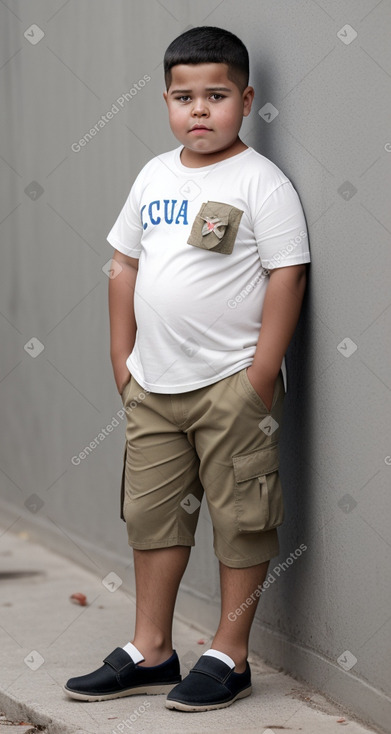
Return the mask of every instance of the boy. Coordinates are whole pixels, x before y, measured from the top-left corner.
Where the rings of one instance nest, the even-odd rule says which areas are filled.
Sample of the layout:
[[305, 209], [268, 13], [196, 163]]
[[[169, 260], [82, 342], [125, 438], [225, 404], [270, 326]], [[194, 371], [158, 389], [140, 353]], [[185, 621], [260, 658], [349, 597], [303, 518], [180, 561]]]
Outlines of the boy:
[[[136, 626], [133, 641], [111, 653], [96, 672], [67, 681], [66, 691], [71, 697], [84, 700], [102, 700], [132, 694], [169, 692], [165, 706], [185, 711], [201, 711], [225, 707], [251, 693], [251, 674], [247, 659], [249, 634], [257, 603], [249, 604], [233, 623], [231, 613], [250, 597], [257, 602], [270, 559], [279, 553], [276, 527], [283, 521], [282, 493], [278, 474], [278, 443], [286, 381], [284, 356], [298, 320], [305, 287], [306, 264], [310, 259], [305, 221], [299, 199], [289, 180], [273, 163], [244, 144], [238, 136], [243, 117], [249, 115], [255, 91], [248, 84], [248, 53], [241, 40], [226, 30], [205, 26], [187, 31], [172, 42], [165, 54], [166, 101], [171, 129], [182, 146], [149, 162], [141, 171], [107, 240], [115, 249], [113, 259], [119, 274], [109, 282], [111, 356], [116, 384], [128, 414], [123, 480], [123, 513], [134, 554], [136, 589]], [[181, 682], [178, 657], [172, 647], [171, 632], [176, 594], [189, 558], [203, 493], [207, 500], [214, 532], [214, 549], [220, 563], [221, 593], [221, 620], [210, 650], [203, 654], [187, 677]]]

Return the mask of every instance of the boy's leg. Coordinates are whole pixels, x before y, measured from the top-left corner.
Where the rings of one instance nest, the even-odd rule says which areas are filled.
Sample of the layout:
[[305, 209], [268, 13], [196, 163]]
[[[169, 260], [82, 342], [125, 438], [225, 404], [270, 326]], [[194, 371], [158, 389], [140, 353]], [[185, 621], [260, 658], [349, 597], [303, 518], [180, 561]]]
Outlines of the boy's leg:
[[103, 660], [103, 666], [87, 675], [71, 678], [64, 688], [70, 697], [82, 700], [102, 700], [143, 693], [166, 693], [181, 680], [179, 658], [172, 648], [172, 620], [179, 584], [187, 565], [197, 523], [203, 490], [199, 477], [199, 458], [182, 430], [182, 396], [150, 393], [146, 395], [132, 376], [122, 395], [124, 406], [128, 414], [122, 481], [122, 516], [127, 525], [129, 543], [134, 550], [136, 587], [136, 626], [134, 638], [122, 648], [118, 647]]
[[[172, 655], [172, 623], [175, 603], [180, 582], [187, 565], [197, 523], [203, 491], [199, 478], [199, 460], [194, 448], [189, 442], [181, 427], [186, 414], [182, 415], [182, 395], [149, 393], [142, 402], [139, 397], [145, 393], [133, 376], [123, 394], [124, 406], [127, 412], [126, 446], [122, 482], [122, 500], [123, 518], [127, 524], [129, 543], [133, 547], [136, 591], [136, 619], [134, 637], [130, 639], [145, 659], [137, 665], [147, 667], [159, 665]], [[199, 503], [189, 513], [183, 504], [189, 496]]]
[[172, 623], [175, 603], [180, 582], [186, 568], [191, 550], [189, 546], [175, 546], [167, 548], [150, 550], [134, 550], [134, 560], [136, 587], [136, 622], [133, 643], [142, 653], [145, 660], [138, 665], [151, 666], [157, 665], [168, 659], [172, 654]]
[[136, 631], [131, 650], [118, 647], [104, 659], [103, 666], [89, 674], [69, 679], [65, 686], [66, 693], [72, 698], [91, 701], [111, 699], [126, 695], [154, 693], [166, 693], [181, 679], [178, 655], [173, 651], [171, 633], [174, 608], [179, 584], [188, 562], [190, 551], [190, 546], [173, 546], [168, 548], [149, 550], [134, 550], [136, 586]]
[[209, 386], [207, 392], [198, 391], [196, 406], [189, 406], [189, 420], [194, 414], [194, 420], [188, 431], [189, 440], [196, 446], [200, 462], [200, 477], [204, 490], [213, 527], [214, 549], [220, 563], [221, 603], [221, 620], [210, 649], [204, 652], [186, 678], [171, 690], [166, 699], [166, 707], [187, 711], [204, 711], [224, 707], [251, 694], [251, 671], [247, 659], [249, 635], [262, 585], [266, 577], [270, 559], [278, 555], [279, 549], [276, 527], [283, 521], [282, 491], [278, 473], [278, 443], [282, 420], [284, 386], [281, 371], [276, 381], [270, 412], [250, 383], [245, 368], [233, 375]]
[[[221, 616], [219, 626], [210, 648], [223, 652], [231, 657], [235, 664], [235, 672], [240, 673], [245, 672], [248, 647], [249, 636], [259, 597], [254, 594], [257, 587], [262, 585], [266, 577], [269, 561], [257, 565], [245, 568], [231, 568], [220, 562], [221, 608]], [[242, 607], [240, 616], [234, 612], [250, 598], [252, 603]]]
[[[269, 561], [245, 568], [236, 568], [228, 567], [220, 561], [221, 607], [221, 616], [218, 629], [209, 650], [204, 653], [186, 678], [169, 692], [165, 704], [167, 708], [185, 711], [204, 711], [222, 708], [229, 705], [238, 699], [248, 696], [251, 692], [251, 671], [247, 661], [249, 634], [257, 605], [258, 598], [254, 591], [265, 582]], [[253, 601], [241, 609], [242, 614], [234, 614], [247, 599]], [[213, 651], [217, 651], [217, 655], [213, 656]]]

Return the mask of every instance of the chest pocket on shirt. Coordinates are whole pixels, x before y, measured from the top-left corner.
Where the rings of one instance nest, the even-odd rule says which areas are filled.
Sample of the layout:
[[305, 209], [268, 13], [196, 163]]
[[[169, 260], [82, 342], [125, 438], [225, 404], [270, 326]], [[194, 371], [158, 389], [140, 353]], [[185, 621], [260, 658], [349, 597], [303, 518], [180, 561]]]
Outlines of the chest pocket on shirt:
[[220, 202], [208, 201], [202, 205], [194, 221], [189, 238], [186, 242], [190, 245], [214, 252], [225, 254], [231, 254], [233, 249], [243, 211], [233, 206]]

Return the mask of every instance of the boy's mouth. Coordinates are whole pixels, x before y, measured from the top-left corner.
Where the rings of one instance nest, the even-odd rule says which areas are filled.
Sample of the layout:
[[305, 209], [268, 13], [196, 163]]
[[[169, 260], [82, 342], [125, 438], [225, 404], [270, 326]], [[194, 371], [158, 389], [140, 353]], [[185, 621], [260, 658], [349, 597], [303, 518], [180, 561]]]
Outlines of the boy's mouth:
[[209, 131], [211, 131], [212, 130], [204, 125], [199, 124], [195, 124], [190, 130], [190, 132], [195, 133], [195, 134], [204, 132]]

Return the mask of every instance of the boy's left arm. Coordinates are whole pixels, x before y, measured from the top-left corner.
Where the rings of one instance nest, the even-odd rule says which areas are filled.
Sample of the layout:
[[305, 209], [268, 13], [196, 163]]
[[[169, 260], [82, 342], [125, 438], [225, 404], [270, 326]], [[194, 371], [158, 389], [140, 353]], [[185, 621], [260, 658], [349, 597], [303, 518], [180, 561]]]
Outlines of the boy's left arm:
[[280, 370], [282, 361], [295, 330], [299, 317], [306, 285], [306, 264], [277, 268], [270, 271], [269, 281], [263, 305], [261, 328], [252, 365], [247, 368], [247, 374], [250, 382], [270, 411], [271, 407], [276, 379]]

